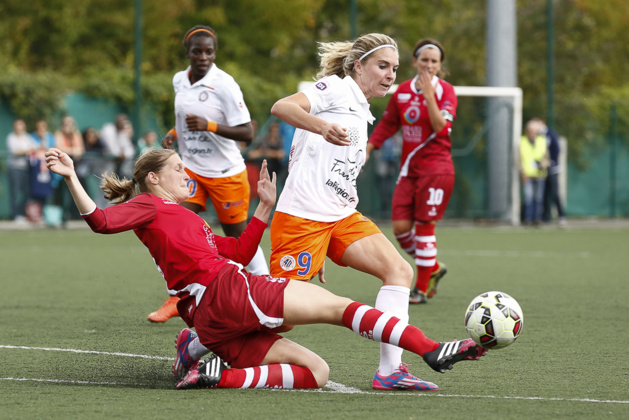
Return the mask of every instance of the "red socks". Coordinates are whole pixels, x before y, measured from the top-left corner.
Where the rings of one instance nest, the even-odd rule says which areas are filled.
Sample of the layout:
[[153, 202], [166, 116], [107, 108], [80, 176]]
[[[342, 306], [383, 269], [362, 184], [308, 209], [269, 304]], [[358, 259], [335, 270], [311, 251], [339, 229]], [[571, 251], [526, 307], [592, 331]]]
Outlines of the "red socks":
[[242, 369], [233, 369], [224, 370], [218, 388], [267, 388], [300, 389], [319, 388], [317, 382], [309, 369], [300, 366], [285, 364], [273, 364]]
[[343, 315], [343, 324], [347, 327], [363, 337], [376, 341], [395, 345], [402, 348], [413, 352], [421, 356], [425, 353], [433, 350], [437, 348], [439, 343], [427, 338], [422, 331], [418, 328], [403, 322], [389, 313], [383, 312], [358, 302], [353, 302], [346, 309]]
[[412, 230], [405, 233], [399, 235], [395, 235], [395, 237], [398, 242], [400, 246], [405, 252], [414, 257], [415, 255], [416, 245], [415, 240], [415, 236]]
[[417, 268], [417, 274], [416, 287], [426, 294], [431, 274], [437, 269], [437, 255], [436, 238], [434, 233], [435, 229], [435, 224], [431, 223], [426, 223], [416, 222], [415, 238], [416, 242], [415, 261]]

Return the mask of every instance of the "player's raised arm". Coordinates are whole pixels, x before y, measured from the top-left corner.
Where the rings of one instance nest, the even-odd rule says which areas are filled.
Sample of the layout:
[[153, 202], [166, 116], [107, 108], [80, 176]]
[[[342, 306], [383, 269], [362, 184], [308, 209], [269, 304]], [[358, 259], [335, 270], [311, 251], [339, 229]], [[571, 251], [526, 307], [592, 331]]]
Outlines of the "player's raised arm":
[[88, 194], [80, 183], [74, 168], [74, 164], [72, 160], [67, 154], [56, 148], [51, 148], [45, 153], [47, 168], [53, 172], [63, 176], [66, 183], [70, 191], [80, 213], [85, 214], [92, 212], [96, 207], [95, 203]]
[[255, 217], [266, 223], [275, 204], [276, 200], [276, 175], [274, 171], [271, 178], [267, 169], [267, 161], [264, 160], [261, 167], [260, 176], [257, 186], [258, 194], [260, 198], [260, 202], [254, 214]]

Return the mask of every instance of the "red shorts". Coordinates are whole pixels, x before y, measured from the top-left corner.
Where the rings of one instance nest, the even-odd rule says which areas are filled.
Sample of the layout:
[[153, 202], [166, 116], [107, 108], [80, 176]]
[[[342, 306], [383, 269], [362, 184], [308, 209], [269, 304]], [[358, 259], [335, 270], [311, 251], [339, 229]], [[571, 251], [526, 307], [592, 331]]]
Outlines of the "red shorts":
[[280, 212], [275, 212], [271, 226], [271, 244], [270, 271], [273, 276], [279, 276], [299, 280], [311, 280], [318, 272], [323, 265], [326, 255], [334, 262], [341, 266], [345, 266], [341, 261], [343, 255], [348, 246], [360, 239], [381, 232], [379, 228], [370, 220], [358, 212], [336, 222], [318, 222], [293, 216]]
[[233, 367], [240, 368], [259, 366], [273, 344], [282, 337], [270, 330], [283, 323], [284, 291], [289, 279], [277, 278], [266, 275], [258, 276], [248, 273], [239, 265], [231, 262], [220, 270], [216, 279], [209, 284], [194, 314], [193, 323], [201, 343], [219, 356]]
[[411, 177], [401, 177], [396, 185], [392, 202], [392, 220], [435, 221], [442, 219], [450, 199], [454, 185], [455, 175], [429, 175], [431, 176]]
[[201, 211], [205, 212], [208, 198], [212, 201], [214, 208], [219, 220], [223, 224], [235, 224], [248, 220], [248, 213], [250, 197], [250, 185], [248, 179], [248, 174], [246, 170], [236, 175], [223, 178], [208, 178], [197, 174], [186, 168], [186, 171], [190, 177], [188, 184], [190, 195], [186, 201], [192, 203], [198, 204], [202, 207]]

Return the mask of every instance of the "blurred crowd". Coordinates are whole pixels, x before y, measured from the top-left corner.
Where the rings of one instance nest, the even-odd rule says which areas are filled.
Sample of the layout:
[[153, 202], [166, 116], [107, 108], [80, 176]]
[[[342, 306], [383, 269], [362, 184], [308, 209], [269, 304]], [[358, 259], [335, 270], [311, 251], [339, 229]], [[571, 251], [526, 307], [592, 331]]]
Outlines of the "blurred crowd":
[[[104, 208], [108, 203], [99, 187], [101, 174], [112, 172], [130, 179], [135, 159], [152, 148], [161, 148], [161, 140], [156, 131], [147, 131], [139, 138], [134, 137], [134, 130], [128, 115], [118, 114], [114, 121], [105, 124], [101, 127], [88, 127], [80, 132], [73, 117], [69, 116], [62, 117], [58, 131], [50, 131], [48, 121], [38, 120], [30, 132], [23, 119], [14, 119], [12, 132], [8, 134], [6, 141], [8, 154], [7, 169], [11, 218], [16, 224], [62, 226], [69, 220], [81, 217], [72, 206], [72, 199], [60, 176], [49, 172], [45, 165], [44, 152], [51, 147], [56, 147], [70, 155], [75, 162], [77, 174], [85, 188], [99, 207]], [[241, 144], [241, 150], [246, 161], [253, 200], [257, 198], [255, 186], [257, 182], [261, 163], [266, 159], [270, 172], [276, 172], [278, 179], [278, 191], [282, 187], [288, 173], [288, 163], [294, 127], [278, 120], [270, 120], [261, 128], [254, 119], [255, 139], [251, 145]], [[387, 198], [381, 201], [389, 204], [398, 165], [400, 149], [399, 139], [391, 138], [385, 143], [385, 147], [375, 153], [376, 183]], [[389, 206], [381, 209], [382, 214], [390, 211]]]
[[132, 125], [127, 115], [119, 113], [114, 121], [104, 124], [101, 128], [89, 127], [80, 132], [73, 116], [64, 116], [60, 122], [58, 130], [51, 132], [47, 120], [38, 120], [30, 132], [24, 120], [14, 119], [12, 132], [6, 137], [7, 153], [7, 170], [11, 219], [17, 224], [26, 224], [60, 226], [72, 218], [78, 217], [67, 188], [63, 187], [61, 177], [50, 172], [45, 166], [44, 151], [55, 146], [73, 158], [79, 178], [101, 208], [108, 204], [98, 186], [100, 182], [99, 177], [104, 173], [112, 171], [130, 179], [135, 158], [148, 150], [159, 146], [157, 133], [149, 130], [139, 139], [135, 139]]

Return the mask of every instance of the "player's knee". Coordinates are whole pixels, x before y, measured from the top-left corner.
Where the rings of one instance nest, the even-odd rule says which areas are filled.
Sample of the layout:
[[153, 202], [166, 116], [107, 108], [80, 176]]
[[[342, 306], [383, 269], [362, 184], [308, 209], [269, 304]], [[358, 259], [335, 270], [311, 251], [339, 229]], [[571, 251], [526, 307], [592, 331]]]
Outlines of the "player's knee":
[[311, 367], [311, 371], [317, 383], [320, 388], [326, 385], [329, 378], [329, 374], [330, 370], [328, 364], [322, 358], [318, 358], [317, 362]]
[[412, 284], [414, 276], [414, 271], [412, 266], [403, 258], [400, 256], [393, 261], [392, 261], [390, 266], [386, 273], [385, 277], [382, 279], [384, 285], [392, 285], [410, 287]]

